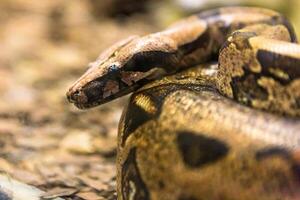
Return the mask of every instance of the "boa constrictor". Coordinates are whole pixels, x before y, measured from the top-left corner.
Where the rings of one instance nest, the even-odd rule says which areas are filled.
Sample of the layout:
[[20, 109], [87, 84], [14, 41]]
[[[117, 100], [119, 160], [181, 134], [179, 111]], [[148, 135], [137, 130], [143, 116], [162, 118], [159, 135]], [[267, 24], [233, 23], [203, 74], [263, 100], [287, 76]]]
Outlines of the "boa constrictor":
[[300, 199], [300, 49], [292, 26], [281, 14], [267, 9], [246, 7], [226, 7], [206, 11], [178, 22], [163, 31], [143, 36], [133, 36], [117, 43], [101, 54], [82, 77], [74, 83], [67, 93], [68, 100], [81, 109], [97, 106], [134, 91], [121, 119], [119, 127], [117, 165], [117, 186], [118, 200], [170, 200], [174, 199], [179, 200], [224, 200], [283, 199]]

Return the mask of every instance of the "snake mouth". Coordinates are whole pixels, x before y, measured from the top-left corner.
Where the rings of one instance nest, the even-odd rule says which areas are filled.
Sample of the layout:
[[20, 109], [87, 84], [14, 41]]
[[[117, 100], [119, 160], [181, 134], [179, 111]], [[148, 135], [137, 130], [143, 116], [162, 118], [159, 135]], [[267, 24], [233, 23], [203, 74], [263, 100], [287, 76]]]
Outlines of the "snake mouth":
[[106, 103], [118, 98], [126, 95], [138, 89], [140, 86], [139, 84], [135, 84], [130, 87], [128, 87], [114, 94], [112, 94], [108, 96], [103, 98], [103, 96], [102, 95], [98, 97], [98, 98], [91, 101], [92, 100], [89, 100], [83, 103], [83, 102], [78, 101], [70, 100], [68, 96], [68, 98], [69, 102], [74, 104], [77, 108], [82, 109], [87, 109], [95, 107], [99, 105], [105, 104]]
[[72, 103], [80, 109], [86, 109], [94, 107], [108, 102], [120, 97], [128, 94], [136, 90], [147, 83], [152, 80], [151, 76], [156, 77], [159, 75], [152, 73], [158, 71], [155, 69], [148, 72], [123, 72], [112, 74], [108, 74], [99, 78], [93, 80], [80, 87], [72, 87], [67, 94], [67, 97], [70, 103]]

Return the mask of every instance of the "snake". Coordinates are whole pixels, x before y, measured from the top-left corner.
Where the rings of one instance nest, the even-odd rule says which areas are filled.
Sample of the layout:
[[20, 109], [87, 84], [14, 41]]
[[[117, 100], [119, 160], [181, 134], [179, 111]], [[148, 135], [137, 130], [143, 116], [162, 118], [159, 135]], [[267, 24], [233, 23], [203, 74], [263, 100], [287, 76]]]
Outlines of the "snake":
[[251, 7], [222, 7], [204, 11], [176, 22], [162, 31], [141, 36], [135, 35], [116, 43], [100, 54], [96, 61], [89, 64], [87, 71], [70, 87], [67, 93], [68, 100], [80, 109], [92, 108], [133, 92], [123, 112], [119, 125], [117, 155], [117, 195], [120, 200], [251, 200], [255, 199], [266, 200], [291, 200], [300, 199], [300, 47], [297, 43], [296, 35], [290, 22], [280, 13], [265, 8]]

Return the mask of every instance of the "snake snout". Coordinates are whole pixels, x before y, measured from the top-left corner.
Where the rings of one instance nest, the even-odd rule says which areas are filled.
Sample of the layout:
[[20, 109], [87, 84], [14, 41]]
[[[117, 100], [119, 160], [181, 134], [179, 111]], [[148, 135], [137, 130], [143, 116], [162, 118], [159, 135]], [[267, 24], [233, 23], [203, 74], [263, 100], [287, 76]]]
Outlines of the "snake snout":
[[86, 95], [84, 94], [85, 93], [79, 90], [75, 90], [77, 91], [69, 91], [67, 94], [67, 98], [70, 103], [80, 104], [84, 104], [87, 103], [88, 100]]

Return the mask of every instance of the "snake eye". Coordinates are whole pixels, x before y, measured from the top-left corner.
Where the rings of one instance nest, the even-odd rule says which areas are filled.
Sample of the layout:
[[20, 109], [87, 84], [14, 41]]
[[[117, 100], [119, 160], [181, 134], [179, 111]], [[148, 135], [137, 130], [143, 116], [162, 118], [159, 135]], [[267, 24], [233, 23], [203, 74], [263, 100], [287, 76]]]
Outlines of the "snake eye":
[[114, 72], [118, 70], [119, 68], [119, 64], [117, 63], [113, 63], [109, 66], [108, 71], [110, 72]]

